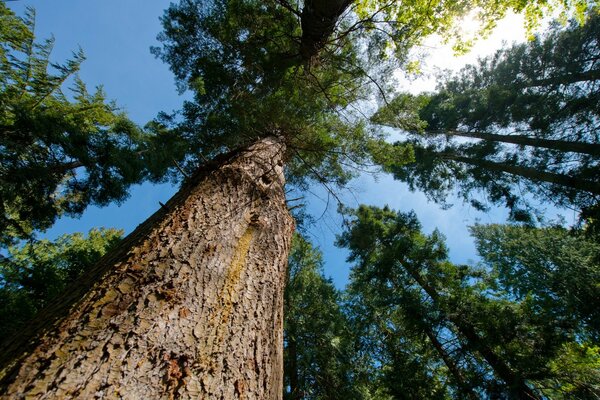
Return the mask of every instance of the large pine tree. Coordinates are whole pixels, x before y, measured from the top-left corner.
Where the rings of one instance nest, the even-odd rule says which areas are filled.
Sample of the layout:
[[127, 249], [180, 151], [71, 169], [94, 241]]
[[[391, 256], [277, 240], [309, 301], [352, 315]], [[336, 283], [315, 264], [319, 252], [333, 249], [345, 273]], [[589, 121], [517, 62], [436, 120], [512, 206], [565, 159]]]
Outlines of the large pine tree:
[[448, 4], [414, 1], [410, 7], [396, 2], [347, 2], [305, 1], [298, 9], [284, 1], [184, 1], [170, 6], [163, 18], [162, 48], [154, 52], [170, 64], [182, 90], [193, 90], [194, 96], [178, 114], [161, 116], [163, 121], [186, 147], [183, 168], [193, 173], [176, 196], [77, 283], [68, 294], [43, 313], [32, 327], [37, 338], [29, 341], [26, 333], [9, 344], [2, 358], [1, 383], [3, 396], [116, 397], [138, 398], [156, 395], [160, 397], [241, 398], [273, 399], [282, 397], [283, 297], [286, 262], [294, 225], [284, 202], [284, 173], [292, 183], [302, 184], [311, 179], [326, 184], [343, 184], [349, 175], [345, 163], [356, 163], [382, 142], [370, 136], [346, 109], [365, 96], [365, 86], [374, 82], [377, 90], [384, 90], [388, 70], [406, 60], [407, 51], [429, 33], [452, 34], [455, 20], [475, 6], [482, 6], [487, 23], [499, 17], [509, 8], [534, 12], [546, 2], [526, 4], [508, 1], [492, 5], [485, 2]]

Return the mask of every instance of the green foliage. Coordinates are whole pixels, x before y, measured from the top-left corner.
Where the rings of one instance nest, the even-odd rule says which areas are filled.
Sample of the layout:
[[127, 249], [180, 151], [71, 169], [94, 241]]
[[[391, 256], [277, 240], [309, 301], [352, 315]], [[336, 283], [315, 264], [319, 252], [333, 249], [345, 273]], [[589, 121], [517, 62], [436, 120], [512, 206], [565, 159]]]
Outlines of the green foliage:
[[[594, 12], [597, 3], [584, 0], [566, 1], [538, 1], [504, 0], [492, 2], [481, 0], [457, 1], [453, 2], [413, 0], [405, 2], [392, 2], [384, 0], [360, 0], [355, 2], [354, 12], [361, 23], [356, 29], [371, 35], [372, 49], [377, 49], [376, 57], [385, 57], [391, 54], [401, 60], [405, 60], [411, 48], [420, 44], [424, 38], [434, 34], [440, 35], [446, 42], [450, 42], [457, 53], [466, 53], [478, 38], [487, 36], [495, 26], [497, 21], [505, 17], [508, 11], [524, 14], [526, 27], [529, 33], [538, 26], [541, 19], [557, 11], [565, 18], [571, 15], [581, 22]], [[465, 36], [460, 23], [469, 14], [478, 26], [471, 36]]]
[[340, 294], [329, 280], [323, 277], [321, 253], [300, 236], [295, 235], [290, 254], [284, 306], [285, 314], [284, 337], [285, 349], [284, 364], [285, 382], [284, 399], [362, 399], [358, 365], [354, 363], [353, 346], [353, 337], [340, 304]]
[[[370, 150], [382, 148], [382, 138], [365, 130], [355, 109], [375, 92], [382, 95], [391, 90], [393, 70], [402, 65], [410, 66], [409, 51], [426, 37], [435, 33], [458, 38], [458, 20], [479, 6], [483, 32], [487, 31], [507, 10], [528, 11], [531, 17], [541, 15], [556, 5], [568, 11], [574, 7], [572, 3], [538, 1], [532, 2], [506, 1], [490, 3], [482, 1], [442, 3], [417, 0], [406, 3], [375, 1], [338, 1], [341, 12], [330, 12], [327, 2], [316, 1], [294, 5], [284, 0], [257, 1], [253, 0], [182, 0], [170, 5], [162, 18], [164, 31], [157, 37], [163, 45], [152, 49], [154, 54], [170, 65], [180, 91], [189, 90], [194, 96], [177, 114], [161, 116], [160, 121], [177, 131], [187, 143], [187, 169], [193, 170], [206, 159], [224, 151], [250, 143], [260, 137], [272, 135], [283, 137], [288, 145], [289, 154], [286, 172], [292, 184], [304, 185], [308, 181], [343, 185], [352, 174], [352, 168], [365, 162]], [[303, 53], [306, 38], [312, 34], [316, 36], [315, 48], [308, 49], [309, 58]], [[313, 13], [322, 9], [321, 23]]]
[[364, 94], [363, 81], [359, 76], [361, 62], [348, 40], [340, 41], [338, 50], [327, 53], [317, 65], [306, 65], [301, 63], [298, 40], [302, 34], [296, 16], [277, 2], [235, 1], [186, 1], [170, 5], [162, 19], [164, 30], [159, 36], [163, 46], [152, 51], [172, 67], [180, 91], [191, 90], [194, 94], [194, 101], [187, 101], [178, 115], [164, 116], [162, 121], [177, 130], [188, 143], [188, 158], [186, 168], [193, 170], [206, 159], [226, 150], [248, 144], [260, 137], [272, 135], [285, 137], [288, 144], [289, 158], [287, 173], [291, 183], [301, 184], [306, 177], [316, 181], [342, 184], [348, 179], [350, 170], [343, 165], [359, 162], [366, 157], [365, 141], [371, 140], [358, 119], [339, 116], [341, 111]]
[[[371, 358], [377, 385], [393, 397], [426, 398], [495, 398], [532, 396], [536, 398], [554, 393], [573, 398], [593, 398], [598, 395], [600, 384], [595, 368], [598, 358], [597, 348], [585, 342], [585, 337], [593, 338], [593, 306], [598, 285], [590, 259], [596, 256], [597, 246], [589, 241], [576, 250], [572, 247], [577, 241], [561, 228], [538, 229], [506, 226], [474, 227], [487, 269], [456, 265], [448, 261], [443, 238], [436, 230], [430, 235], [424, 235], [414, 214], [397, 213], [386, 208], [362, 206], [356, 210], [345, 210], [350, 219], [346, 231], [339, 237], [338, 244], [351, 250], [349, 260], [354, 263], [349, 289], [350, 303], [349, 313], [357, 327], [363, 351]], [[566, 370], [559, 367], [561, 362], [578, 367]], [[587, 259], [588, 264], [578, 265]]]
[[[171, 152], [168, 158], [169, 165], [178, 156], [176, 141], [156, 123], [149, 125], [145, 131], [138, 127], [116, 108], [115, 104], [107, 101], [101, 88], [90, 94], [77, 74], [84, 57], [81, 50], [74, 53], [71, 59], [60, 65], [49, 60], [54, 42], [52, 38], [40, 43], [34, 41], [34, 12], [30, 9], [24, 18], [20, 18], [0, 2], [0, 213], [0, 245], [12, 244], [15, 238], [29, 238], [34, 231], [47, 229], [61, 214], [78, 215], [90, 204], [105, 205], [112, 201], [120, 201], [126, 198], [128, 186], [146, 179], [158, 180], [163, 178], [166, 168], [158, 149]], [[71, 94], [64, 93], [63, 88], [70, 83]]]
[[496, 278], [512, 297], [520, 301], [528, 300], [533, 307], [549, 314], [547, 318], [553, 318], [564, 328], [571, 327], [581, 335], [591, 336], [597, 341], [600, 337], [600, 315], [595, 303], [600, 296], [600, 269], [598, 263], [600, 252], [600, 246], [597, 242], [586, 239], [582, 234], [568, 231], [560, 227], [536, 228], [506, 225], [476, 225], [471, 228], [471, 233], [476, 240], [477, 249], [487, 266], [498, 274]]
[[[435, 231], [430, 237], [420, 233], [420, 226], [414, 214], [398, 214], [389, 209], [362, 206], [356, 210], [344, 210], [350, 220], [347, 229], [339, 238], [337, 244], [350, 250], [349, 261], [354, 263], [351, 274], [351, 282], [348, 288], [349, 304], [349, 314], [360, 338], [361, 349], [370, 360], [374, 386], [392, 398], [423, 398], [442, 399], [458, 397], [473, 391], [480, 377], [469, 358], [464, 356], [464, 351], [458, 337], [449, 328], [448, 322], [439, 308], [437, 295], [434, 304], [421, 285], [432, 285], [445, 293], [452, 293], [471, 277], [466, 268], [453, 270], [453, 266], [444, 261], [447, 255], [442, 236]], [[433, 344], [432, 340], [446, 343], [445, 352], [455, 352], [453, 357], [440, 353]], [[460, 373], [453, 377], [448, 368], [460, 362], [464, 363]], [[448, 356], [448, 365], [443, 361]]]
[[572, 343], [566, 343], [563, 347], [555, 359], [550, 362], [551, 374], [557, 378], [539, 381], [539, 385], [544, 388], [543, 392], [548, 398], [555, 399], [596, 399], [600, 394], [600, 348], [596, 345]]
[[459, 195], [479, 208], [486, 209], [478, 199], [478, 192], [485, 192], [492, 204], [504, 204], [510, 208], [514, 219], [526, 219], [530, 207], [523, 194], [532, 194], [542, 201], [582, 210], [592, 207], [598, 200], [598, 161], [600, 157], [600, 140], [597, 127], [600, 105], [598, 93], [600, 48], [598, 42], [600, 16], [593, 12], [584, 26], [573, 22], [566, 28], [554, 23], [546, 33], [525, 44], [514, 45], [461, 70], [456, 76], [448, 77], [440, 83], [436, 93], [414, 96], [402, 93], [374, 115], [372, 122], [402, 129], [410, 135], [410, 139], [402, 143], [402, 147], [412, 144], [415, 148], [415, 164], [383, 164], [397, 178], [406, 182], [413, 188], [419, 188], [436, 201], [443, 202], [449, 191], [456, 189]]
[[103, 229], [91, 229], [86, 237], [80, 233], [62, 235], [56, 241], [42, 240], [17, 247], [8, 247], [8, 255], [0, 260], [0, 341], [15, 333], [54, 298], [64, 292], [66, 287], [94, 264], [103, 255], [111, 250], [120, 241], [123, 230]]
[[536, 228], [494, 224], [473, 226], [470, 231], [476, 240], [477, 249], [484, 262], [495, 274], [495, 278], [509, 297], [528, 304], [532, 313], [539, 315], [547, 324], [571, 334], [577, 340], [564, 343], [554, 358], [548, 362], [548, 372], [545, 376], [538, 378], [536, 384], [548, 398], [557, 399], [580, 398], [597, 398], [600, 394], [600, 353], [598, 347], [592, 344], [598, 342], [600, 336], [597, 300], [600, 296], [600, 270], [598, 266], [600, 247], [597, 241], [588, 240], [581, 232], [567, 230], [560, 227]]
[[406, 163], [415, 162], [415, 157], [414, 148], [409, 145], [393, 145], [382, 140], [378, 141], [373, 141], [368, 144], [368, 150], [374, 162], [380, 165], [403, 165]]

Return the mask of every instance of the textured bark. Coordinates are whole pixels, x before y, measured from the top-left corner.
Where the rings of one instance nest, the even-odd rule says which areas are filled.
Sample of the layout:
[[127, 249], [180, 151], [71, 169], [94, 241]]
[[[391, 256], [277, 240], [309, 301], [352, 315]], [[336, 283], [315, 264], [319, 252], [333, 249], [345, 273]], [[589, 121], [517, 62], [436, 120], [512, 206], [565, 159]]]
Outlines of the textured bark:
[[[282, 395], [283, 367], [283, 292], [287, 259], [294, 223], [286, 208], [283, 189], [283, 144], [273, 138], [263, 140], [201, 172], [158, 212], [129, 236], [117, 254], [107, 257], [64, 298], [45, 313], [34, 328], [43, 332], [33, 341], [15, 341], [6, 348], [0, 373], [0, 398], [83, 398], [171, 399], [176, 398], [219, 399], [280, 399]], [[52, 326], [43, 328], [43, 320], [49, 320]], [[83, 297], [74, 301], [84, 291]]]

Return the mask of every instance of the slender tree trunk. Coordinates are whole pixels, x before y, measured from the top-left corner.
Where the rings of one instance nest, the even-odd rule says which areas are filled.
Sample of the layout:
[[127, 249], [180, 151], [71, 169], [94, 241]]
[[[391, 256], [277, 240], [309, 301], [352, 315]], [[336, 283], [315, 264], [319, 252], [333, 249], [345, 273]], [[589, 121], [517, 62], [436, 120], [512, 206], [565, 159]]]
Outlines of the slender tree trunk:
[[[448, 316], [442, 310], [442, 316], [452, 323], [457, 329], [460, 334], [468, 341], [469, 345], [481, 355], [495, 372], [497, 376], [505, 382], [513, 394], [520, 400], [535, 400], [539, 399], [536, 393], [526, 384], [525, 380], [511, 369], [482, 339], [470, 323], [460, 318]], [[404, 260], [401, 260], [401, 263], [409, 274], [437, 305], [440, 303], [440, 297], [437, 291], [424, 280], [421, 275]]]
[[[285, 205], [283, 167], [284, 144], [276, 139], [263, 139], [245, 150], [229, 156], [198, 173], [166, 205], [128, 237], [117, 252], [106, 257], [74, 287], [71, 293], [42, 314], [32, 329], [41, 331], [33, 341], [23, 337], [5, 346], [6, 352], [0, 356], [0, 395], [2, 399], [35, 398], [95, 398], [160, 399], [185, 398], [208, 399], [280, 399], [282, 395], [283, 368], [283, 291], [293, 223]], [[48, 320], [52, 326], [42, 326]]]
[[545, 182], [555, 184], [590, 193], [600, 195], [600, 183], [565, 175], [543, 171], [537, 169], [515, 165], [471, 158], [448, 153], [440, 153], [441, 157], [483, 168], [488, 170], [507, 173], [525, 178], [537, 182]]
[[584, 143], [559, 140], [553, 140], [537, 138], [521, 135], [512, 135], [492, 134], [484, 132], [466, 132], [452, 130], [448, 131], [441, 131], [431, 132], [434, 134], [442, 134], [452, 136], [457, 136], [481, 139], [494, 142], [510, 143], [520, 145], [557, 150], [564, 152], [574, 152], [596, 156], [600, 156], [600, 144]]
[[448, 369], [452, 375], [456, 380], [459, 387], [468, 398], [472, 400], [480, 399], [473, 391], [470, 385], [466, 381], [460, 369], [454, 362], [450, 356], [439, 341], [436, 335], [434, 334], [429, 326], [424, 326], [425, 333], [436, 350], [444, 362]]
[[298, 366], [297, 341], [296, 343], [295, 332], [289, 332], [291, 333], [287, 340], [287, 359], [286, 366], [288, 369], [287, 374], [289, 377], [289, 387], [290, 385], [289, 393], [290, 395], [289, 400], [298, 400], [302, 399], [302, 395], [299, 383]]
[[[286, 348], [287, 352], [284, 358], [284, 376], [288, 376], [288, 383], [284, 382], [284, 385], [289, 385], [289, 390], [286, 394], [285, 398], [291, 400], [298, 400], [303, 398], [300, 389], [298, 363], [297, 339], [296, 326], [296, 322], [293, 318], [289, 318], [290, 314], [288, 314], [284, 321]], [[289, 267], [286, 276], [286, 286], [284, 296], [284, 309], [289, 310], [291, 305], [290, 293], [291, 281], [290, 277], [291, 273]]]

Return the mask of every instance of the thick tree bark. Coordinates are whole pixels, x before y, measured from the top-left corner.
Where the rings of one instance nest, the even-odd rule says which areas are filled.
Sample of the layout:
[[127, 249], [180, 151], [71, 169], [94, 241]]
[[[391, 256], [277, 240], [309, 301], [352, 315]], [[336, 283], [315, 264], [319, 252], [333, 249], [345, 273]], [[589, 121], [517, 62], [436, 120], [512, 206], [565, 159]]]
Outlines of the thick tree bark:
[[457, 136], [481, 139], [487, 141], [507, 143], [556, 150], [564, 152], [573, 152], [595, 156], [600, 156], [600, 144], [576, 142], [557, 140], [544, 139], [521, 135], [515, 135], [493, 134], [485, 132], [467, 132], [451, 130], [449, 131], [436, 131], [430, 133], [437, 135], [442, 135]]
[[[0, 361], [0, 394], [3, 399], [32, 398], [124, 398], [131, 399], [182, 398], [213, 399], [280, 399], [282, 395], [283, 368], [283, 293], [288, 252], [294, 225], [285, 205], [283, 167], [284, 143], [270, 137], [200, 172], [158, 212], [128, 237], [116, 253], [103, 259], [73, 290], [71, 294], [46, 311], [33, 329], [42, 331], [34, 341], [17, 339], [8, 345]], [[43, 327], [45, 320], [52, 322], [50, 327]]]

